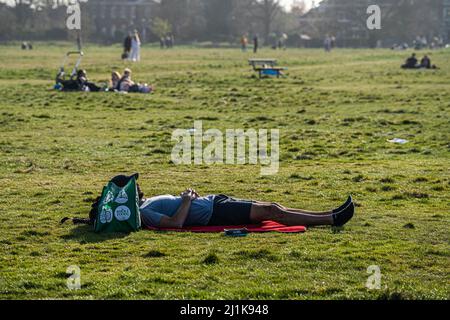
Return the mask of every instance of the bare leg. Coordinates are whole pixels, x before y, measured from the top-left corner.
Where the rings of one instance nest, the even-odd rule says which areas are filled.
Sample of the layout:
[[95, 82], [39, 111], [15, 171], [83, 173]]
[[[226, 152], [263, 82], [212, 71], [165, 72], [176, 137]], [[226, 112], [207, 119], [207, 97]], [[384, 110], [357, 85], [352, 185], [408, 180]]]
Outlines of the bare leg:
[[292, 208], [288, 208], [278, 203], [274, 203], [266, 202], [255, 201], [256, 204], [261, 205], [274, 205], [278, 206], [282, 210], [296, 213], [300, 213], [312, 215], [329, 215], [333, 213], [332, 211], [324, 211], [320, 212], [314, 211], [310, 211], [299, 209]]
[[268, 220], [270, 220], [284, 224], [290, 226], [306, 226], [329, 225], [333, 225], [333, 217], [331, 213], [327, 215], [313, 215], [304, 213], [288, 211], [281, 208], [275, 204], [267, 204], [257, 202], [252, 204], [250, 216], [251, 220], [256, 223]]

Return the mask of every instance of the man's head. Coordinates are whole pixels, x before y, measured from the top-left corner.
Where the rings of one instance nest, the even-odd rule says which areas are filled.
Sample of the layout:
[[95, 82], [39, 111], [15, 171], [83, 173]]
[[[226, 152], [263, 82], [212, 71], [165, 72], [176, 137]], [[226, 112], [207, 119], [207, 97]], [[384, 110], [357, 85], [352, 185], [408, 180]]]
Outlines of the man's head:
[[[137, 181], [139, 177], [139, 173], [135, 173], [129, 176], [123, 175], [118, 175], [111, 179], [111, 183], [112, 182], [117, 185], [117, 186], [122, 188], [126, 186], [130, 180], [134, 177], [136, 180]], [[144, 195], [140, 188], [138, 183], [136, 183], [138, 192], [139, 199], [142, 199]]]
[[125, 187], [128, 183], [133, 177], [137, 180], [138, 180], [139, 176], [138, 172], [134, 174], [129, 176], [123, 175], [118, 175], [112, 178], [111, 181], [119, 187]]

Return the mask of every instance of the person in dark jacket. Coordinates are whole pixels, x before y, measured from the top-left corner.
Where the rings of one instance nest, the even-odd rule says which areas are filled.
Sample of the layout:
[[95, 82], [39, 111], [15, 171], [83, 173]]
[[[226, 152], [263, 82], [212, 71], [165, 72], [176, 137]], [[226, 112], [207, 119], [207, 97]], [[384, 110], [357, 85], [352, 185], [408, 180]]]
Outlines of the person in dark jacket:
[[418, 66], [418, 61], [414, 52], [406, 61], [405, 64], [402, 65], [402, 68], [407, 69], [416, 69], [420, 66]]
[[76, 80], [79, 86], [79, 90], [84, 91], [86, 91], [97, 92], [101, 90], [101, 87], [98, 86], [94, 83], [89, 81], [87, 77], [87, 74], [85, 70], [80, 70], [77, 72], [77, 76]]
[[426, 54], [421, 60], [420, 64], [420, 68], [431, 69], [438, 69], [438, 67], [437, 66], [432, 64], [431, 61], [431, 60]]
[[132, 38], [131, 34], [128, 34], [124, 41], [124, 48], [123, 59], [128, 59], [130, 55], [132, 44]]

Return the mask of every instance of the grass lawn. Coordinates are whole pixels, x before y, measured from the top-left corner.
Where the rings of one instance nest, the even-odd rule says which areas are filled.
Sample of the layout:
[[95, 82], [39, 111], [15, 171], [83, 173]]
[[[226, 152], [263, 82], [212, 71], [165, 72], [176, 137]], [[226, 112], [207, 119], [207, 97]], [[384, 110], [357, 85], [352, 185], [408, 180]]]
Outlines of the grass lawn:
[[[259, 80], [246, 61], [253, 54], [232, 50], [177, 48], [171, 51], [143, 47], [141, 64], [130, 65], [120, 61], [120, 47], [86, 47], [83, 65], [92, 80], [106, 82], [112, 69], [132, 67], [135, 79], [156, 85], [156, 91], [153, 95], [102, 93], [60, 93], [52, 90], [52, 82], [67, 47], [37, 45], [34, 51], [22, 51], [17, 47], [0, 47], [0, 229], [0, 298], [5, 299], [100, 299], [450, 299], [449, 200], [450, 182], [450, 51], [435, 51], [430, 58], [442, 69], [434, 71], [403, 71], [399, 67], [409, 53], [384, 50], [340, 50], [327, 54], [320, 50], [261, 51], [257, 56], [278, 58], [280, 65], [288, 67], [287, 78]], [[203, 194], [224, 193], [240, 197], [279, 202], [288, 206], [320, 210], [335, 208], [351, 193], [357, 204], [356, 216], [343, 230], [333, 230], [328, 227], [311, 228], [304, 234], [251, 234], [244, 238], [228, 238], [220, 234], [162, 233], [145, 231], [129, 234], [95, 234], [86, 226], [60, 225], [59, 220], [65, 216], [86, 217], [93, 200], [110, 177], [121, 172], [140, 172], [140, 184], [146, 195], [177, 194], [190, 186]], [[277, 175], [261, 177], [259, 165], [173, 165], [169, 157], [172, 149], [171, 133], [178, 128], [191, 128], [195, 120], [203, 120], [203, 129], [280, 129], [280, 169]], [[81, 290], [66, 289], [66, 267], [77, 264], [81, 269]], [[382, 274], [380, 290], [366, 289], [367, 267], [378, 264]], [[392, 138], [406, 138], [410, 142], [403, 145], [386, 142]]]

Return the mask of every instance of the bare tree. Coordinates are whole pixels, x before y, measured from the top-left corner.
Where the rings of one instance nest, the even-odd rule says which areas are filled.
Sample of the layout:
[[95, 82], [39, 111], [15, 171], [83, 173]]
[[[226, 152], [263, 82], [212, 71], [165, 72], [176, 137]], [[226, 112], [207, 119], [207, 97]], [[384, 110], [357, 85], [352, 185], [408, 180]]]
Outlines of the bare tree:
[[264, 37], [267, 42], [271, 31], [272, 24], [276, 16], [280, 12], [281, 6], [280, 8], [279, 0], [259, 0], [257, 2], [258, 12], [258, 16], [262, 22], [263, 26]]

